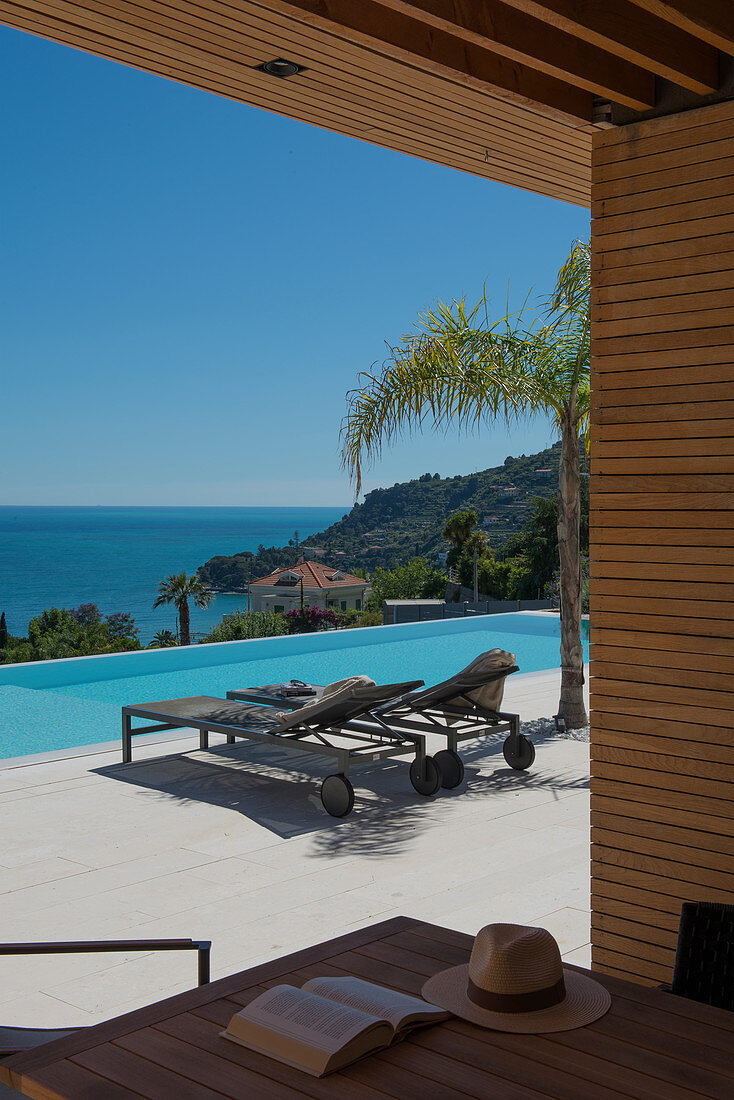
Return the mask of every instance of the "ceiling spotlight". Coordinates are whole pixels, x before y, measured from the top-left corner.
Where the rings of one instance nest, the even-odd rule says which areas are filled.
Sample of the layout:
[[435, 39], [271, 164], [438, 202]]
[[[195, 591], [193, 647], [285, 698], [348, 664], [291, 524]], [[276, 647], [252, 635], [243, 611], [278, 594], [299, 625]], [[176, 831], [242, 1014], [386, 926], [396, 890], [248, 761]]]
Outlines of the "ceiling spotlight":
[[260, 65], [255, 67], [257, 70], [279, 78], [288, 78], [304, 71], [304, 67], [294, 62], [282, 58], [278, 58], [273, 60], [265, 62]]

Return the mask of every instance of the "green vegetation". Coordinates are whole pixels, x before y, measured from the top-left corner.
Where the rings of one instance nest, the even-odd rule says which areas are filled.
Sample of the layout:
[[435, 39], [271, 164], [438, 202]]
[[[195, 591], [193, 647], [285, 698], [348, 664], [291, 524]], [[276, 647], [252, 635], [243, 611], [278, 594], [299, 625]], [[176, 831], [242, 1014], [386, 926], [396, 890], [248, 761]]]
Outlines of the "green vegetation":
[[[271, 612], [239, 610], [223, 617], [222, 622], [214, 628], [202, 639], [202, 643], [242, 640], [254, 638], [263, 638], [301, 632], [299, 623], [292, 620], [299, 617], [300, 611], [290, 613], [291, 620], [286, 614]], [[381, 612], [370, 611], [324, 612], [314, 608], [305, 608], [306, 612], [318, 612], [317, 616], [311, 616], [317, 623], [310, 622], [306, 624], [307, 629], [320, 629], [334, 626], [340, 629], [383, 624]]]
[[178, 574], [171, 575], [159, 584], [159, 594], [153, 605], [154, 608], [167, 604], [173, 603], [177, 608], [179, 623], [179, 632], [180, 644], [184, 646], [190, 645], [190, 620], [189, 599], [193, 599], [196, 605], [201, 608], [207, 608], [214, 598], [214, 594], [208, 586], [197, 576], [188, 576], [184, 571]]
[[288, 624], [289, 633], [296, 634], [309, 633], [336, 628], [338, 624], [337, 614], [332, 609], [323, 609], [313, 605], [304, 605], [299, 608], [290, 610], [284, 614]]
[[12, 663], [92, 655], [142, 649], [134, 619], [128, 613], [116, 613], [103, 618], [96, 604], [87, 603], [75, 609], [50, 608], [30, 620], [27, 637], [12, 637], [6, 633], [4, 645], [0, 645], [0, 663]]
[[[373, 490], [344, 517], [325, 531], [307, 536], [299, 546], [259, 547], [257, 551], [213, 557], [196, 571], [202, 582], [215, 591], [245, 593], [249, 580], [265, 576], [277, 568], [293, 566], [309, 547], [324, 549], [323, 560], [361, 576], [380, 568], [391, 570], [418, 556], [436, 563], [438, 554], [451, 548], [443, 533], [448, 518], [457, 511], [475, 511], [480, 527], [488, 516], [487, 539], [499, 556], [506, 541], [531, 518], [537, 497], [556, 498], [560, 451], [559, 443], [537, 454], [505, 458], [504, 465], [468, 475], [445, 478], [430, 474], [386, 488]], [[582, 470], [588, 468], [582, 455]]]
[[391, 599], [415, 599], [422, 598], [439, 599], [444, 597], [447, 579], [446, 574], [432, 567], [425, 559], [415, 558], [393, 570], [377, 569], [371, 579], [372, 592], [367, 601], [367, 609], [373, 611], [381, 610], [383, 601]]
[[475, 511], [481, 524], [488, 520], [488, 538], [497, 548], [528, 519], [536, 496], [556, 496], [560, 443], [537, 454], [506, 458], [502, 466], [470, 474], [446, 478], [424, 473], [420, 478], [372, 491], [344, 517], [325, 531], [308, 537], [304, 545], [324, 548], [324, 559], [335, 565], [335, 553], [344, 554], [340, 562], [351, 571], [361, 566], [370, 572], [379, 567], [391, 569], [414, 557], [424, 557], [435, 561], [437, 554], [449, 548], [443, 532], [448, 518], [457, 511]]
[[[519, 532], [508, 539], [500, 556], [504, 559], [523, 557], [527, 563], [529, 585], [533, 592], [545, 592], [554, 582], [557, 586], [559, 563], [558, 525], [558, 500], [539, 499], [529, 522]], [[587, 479], [582, 479], [580, 488], [581, 508], [579, 531], [579, 543], [582, 562], [588, 557], [589, 543], [589, 488]]]
[[7, 626], [5, 612], [3, 611], [0, 615], [0, 650], [6, 649], [9, 636]]
[[524, 312], [491, 322], [485, 295], [471, 311], [462, 298], [449, 305], [440, 303], [419, 317], [415, 328], [392, 353], [379, 375], [361, 374], [358, 387], [347, 395], [348, 410], [342, 426], [343, 462], [360, 491], [363, 465], [379, 457], [382, 449], [407, 432], [428, 426], [435, 430], [474, 430], [502, 419], [509, 426], [524, 418], [540, 415], [550, 418], [562, 438], [558, 473], [561, 624], [561, 696], [558, 710], [570, 729], [587, 724], [583, 690], [583, 652], [581, 638], [582, 580], [580, 545], [580, 440], [587, 439], [590, 389], [590, 249], [587, 243], [575, 242], [557, 277], [555, 289], [545, 300], [545, 324], [526, 326]]
[[449, 564], [455, 564], [456, 555], [462, 551], [473, 535], [478, 534], [475, 530], [478, 519], [475, 510], [463, 510], [452, 515], [444, 527], [442, 535], [452, 543], [452, 549], [449, 553], [448, 560]]
[[291, 544], [283, 547], [271, 547], [259, 546], [256, 552], [245, 551], [232, 555], [217, 555], [198, 568], [197, 575], [201, 582], [216, 592], [246, 592], [249, 582], [268, 575], [276, 569], [295, 565], [302, 556], [301, 550]]
[[[558, 526], [558, 501], [546, 498], [537, 498], [530, 519], [495, 552], [483, 536], [469, 521], [473, 513], [462, 512], [454, 525], [455, 517], [446, 525], [459, 533], [448, 556], [448, 563], [456, 568], [460, 584], [471, 587], [473, 583], [474, 547], [478, 552], [478, 577], [480, 594], [495, 599], [531, 599], [549, 597], [558, 598], [559, 570]], [[588, 554], [588, 484], [584, 479], [581, 489], [580, 547], [583, 565]], [[584, 609], [588, 611], [588, 576]]]
[[178, 645], [178, 641], [176, 635], [168, 629], [157, 631], [147, 648], [166, 648]]
[[380, 609], [374, 608], [367, 608], [361, 611], [351, 609], [344, 612], [336, 612], [337, 622], [338, 628], [344, 628], [348, 629], [352, 628], [378, 626], [383, 624], [383, 616], [381, 606]]
[[284, 614], [279, 613], [242, 610], [238, 610], [230, 614], [224, 616], [221, 623], [204, 636], [202, 643], [219, 642], [278, 636], [288, 634], [288, 624]]

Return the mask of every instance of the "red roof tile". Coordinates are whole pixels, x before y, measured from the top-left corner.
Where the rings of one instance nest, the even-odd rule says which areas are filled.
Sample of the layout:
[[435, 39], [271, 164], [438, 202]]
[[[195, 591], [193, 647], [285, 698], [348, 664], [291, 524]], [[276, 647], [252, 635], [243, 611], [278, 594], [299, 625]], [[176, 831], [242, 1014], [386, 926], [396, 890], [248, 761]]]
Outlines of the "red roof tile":
[[[311, 588], [325, 589], [334, 587], [359, 585], [366, 586], [367, 582], [363, 579], [345, 572], [322, 562], [309, 560], [300, 562], [292, 567], [284, 567], [276, 570], [267, 576], [263, 577], [251, 582], [251, 586], [274, 586], [278, 584], [282, 574], [288, 574], [303, 578], [304, 587]], [[342, 577], [338, 580], [333, 580], [334, 573], [341, 573]]]

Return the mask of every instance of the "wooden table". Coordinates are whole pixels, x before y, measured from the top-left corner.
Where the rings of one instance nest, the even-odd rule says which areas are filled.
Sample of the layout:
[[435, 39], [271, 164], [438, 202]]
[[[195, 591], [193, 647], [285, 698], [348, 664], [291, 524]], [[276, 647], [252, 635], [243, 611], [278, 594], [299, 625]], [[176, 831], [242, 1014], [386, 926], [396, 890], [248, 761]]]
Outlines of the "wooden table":
[[233, 1013], [270, 985], [285, 981], [298, 984], [315, 975], [352, 973], [417, 995], [427, 975], [467, 960], [472, 939], [466, 935], [401, 916], [262, 965], [136, 1011], [6, 1061], [0, 1069], [1, 1078], [29, 1096], [49, 1100], [120, 1100], [134, 1096], [162, 1100], [221, 1100], [225, 1098], [288, 1100], [331, 1098], [338, 1100], [488, 1100], [620, 1100], [623, 1096], [649, 1100], [691, 1100], [695, 1097], [730, 1099], [734, 1094], [734, 1015], [616, 979], [595, 975], [613, 994], [613, 1007], [606, 1016], [588, 1027], [546, 1036], [515, 1035], [486, 1030], [455, 1018], [419, 1032], [406, 1041], [321, 1081], [231, 1043], [218, 1035]]

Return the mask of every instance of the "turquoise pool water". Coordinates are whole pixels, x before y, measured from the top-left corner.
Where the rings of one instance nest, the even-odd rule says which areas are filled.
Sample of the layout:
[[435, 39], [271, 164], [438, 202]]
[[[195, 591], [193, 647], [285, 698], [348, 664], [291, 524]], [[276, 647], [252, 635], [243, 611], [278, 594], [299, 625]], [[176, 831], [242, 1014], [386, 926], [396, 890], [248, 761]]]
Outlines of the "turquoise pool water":
[[478, 618], [194, 647], [188, 650], [149, 651], [145, 653], [0, 667], [0, 757], [6, 758], [116, 740], [120, 735], [120, 708], [125, 705], [199, 694], [223, 696], [228, 689], [295, 678], [313, 682], [328, 682], [357, 673], [367, 674], [379, 683], [421, 678], [429, 685], [454, 674], [484, 650], [497, 646], [515, 653], [521, 672], [531, 672], [559, 666], [559, 622], [553, 616], [521, 613]]

